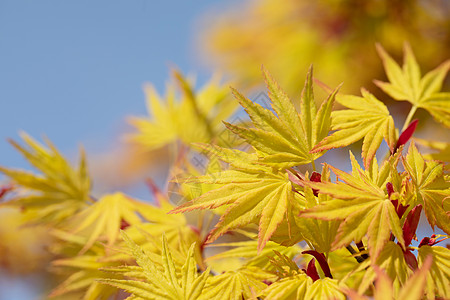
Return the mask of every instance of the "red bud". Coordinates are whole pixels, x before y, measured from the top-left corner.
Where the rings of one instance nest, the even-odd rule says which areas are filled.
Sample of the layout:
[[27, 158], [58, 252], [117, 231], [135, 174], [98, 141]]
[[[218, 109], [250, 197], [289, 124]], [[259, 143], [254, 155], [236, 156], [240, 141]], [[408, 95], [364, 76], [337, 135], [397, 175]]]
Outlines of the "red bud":
[[405, 260], [408, 265], [412, 270], [416, 270], [418, 268], [418, 264], [417, 260], [415, 256], [410, 250], [405, 250], [407, 251], [403, 252]]
[[449, 238], [447, 237], [445, 237], [440, 240], [436, 240], [436, 235], [434, 234], [430, 236], [432, 237], [424, 237], [421, 241], [419, 245], [419, 247], [426, 245], [432, 246], [445, 240]]
[[386, 187], [388, 194], [389, 199], [391, 199], [391, 197], [394, 192], [393, 186], [391, 182], [388, 182], [386, 185]]
[[126, 220], [122, 219], [121, 220], [120, 229], [123, 230], [124, 230], [130, 226], [130, 225]]
[[315, 281], [319, 279], [320, 279], [319, 275], [315, 266], [315, 258], [313, 258], [308, 264], [306, 271], [306, 274]]
[[[314, 171], [311, 175], [310, 177], [310, 181], [315, 182], [321, 182], [321, 174], [317, 172]], [[313, 189], [314, 196], [318, 196], [318, 191], [317, 189]]]
[[405, 242], [406, 247], [410, 245], [413, 238], [416, 232], [419, 221], [422, 208], [422, 204], [421, 206], [420, 204], [416, 206], [411, 210], [406, 218], [405, 222], [403, 226], [403, 234]]
[[417, 118], [416, 120], [413, 120], [410, 124], [400, 135], [393, 152], [394, 154], [398, 149], [399, 147], [407, 143], [412, 136], [416, 129], [418, 122]]

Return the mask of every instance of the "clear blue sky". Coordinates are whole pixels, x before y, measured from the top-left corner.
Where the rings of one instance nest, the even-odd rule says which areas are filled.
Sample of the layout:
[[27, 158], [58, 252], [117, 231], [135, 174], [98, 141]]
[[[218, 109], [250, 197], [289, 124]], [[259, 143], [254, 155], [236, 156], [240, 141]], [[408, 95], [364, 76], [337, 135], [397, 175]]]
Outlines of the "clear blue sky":
[[167, 79], [169, 66], [176, 65], [184, 72], [198, 72], [191, 39], [197, 34], [194, 30], [194, 22], [213, 6], [224, 5], [224, 0], [210, 1], [204, 0], [188, 1], [114, 0], [78, 1], [44, 0], [0, 0], [0, 166], [28, 167], [24, 161], [5, 140], [9, 137], [17, 139], [17, 130], [24, 130], [38, 139], [45, 134], [66, 154], [75, 151], [81, 142], [89, 149], [102, 149], [115, 138], [124, 121], [126, 114], [145, 115], [144, 98], [141, 87], [144, 82], [153, 82], [160, 91], [164, 91], [164, 83]]

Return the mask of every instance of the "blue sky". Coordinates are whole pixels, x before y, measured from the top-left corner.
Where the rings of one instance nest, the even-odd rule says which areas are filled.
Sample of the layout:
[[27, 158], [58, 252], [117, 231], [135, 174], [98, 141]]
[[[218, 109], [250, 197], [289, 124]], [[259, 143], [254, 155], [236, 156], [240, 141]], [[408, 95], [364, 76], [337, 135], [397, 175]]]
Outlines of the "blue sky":
[[[191, 39], [196, 36], [194, 22], [212, 7], [223, 5], [225, 1], [208, 1], [204, 0], [188, 1], [154, 1], [146, 0], [112, 1], [0, 0], [0, 134], [0, 165], [23, 167], [28, 166], [6, 141], [7, 137], [18, 138], [17, 133], [21, 129], [38, 138], [45, 134], [66, 154], [75, 152], [79, 144], [83, 143], [89, 151], [102, 151], [116, 138], [124, 123], [124, 117], [131, 114], [145, 115], [144, 98], [141, 87], [144, 82], [152, 82], [162, 92], [164, 88], [164, 82], [168, 79], [170, 66], [176, 65], [184, 72], [199, 72]], [[198, 76], [206, 78], [205, 71]]]

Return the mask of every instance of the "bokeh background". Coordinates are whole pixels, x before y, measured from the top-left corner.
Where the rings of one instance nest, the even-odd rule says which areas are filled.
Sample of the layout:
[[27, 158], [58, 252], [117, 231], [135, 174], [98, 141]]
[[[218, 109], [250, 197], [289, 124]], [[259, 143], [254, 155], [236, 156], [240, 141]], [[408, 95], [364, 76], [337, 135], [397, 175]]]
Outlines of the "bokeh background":
[[[123, 144], [123, 134], [132, 130], [126, 121], [126, 116], [147, 116], [142, 85], [149, 81], [163, 94], [172, 67], [196, 77], [196, 86], [201, 86], [214, 73], [219, 72], [235, 86], [255, 97], [261, 90], [260, 65], [265, 64], [292, 98], [298, 97], [308, 65], [314, 62], [317, 78], [332, 87], [344, 81], [344, 92], [357, 92], [362, 85], [380, 97], [384, 97], [372, 83], [372, 79], [385, 79], [374, 45], [378, 41], [399, 60], [404, 41], [409, 41], [425, 71], [435, 67], [449, 56], [450, 2], [443, 0], [409, 0], [383, 1], [327, 0], [309, 1], [291, 0], [231, 1], [227, 0], [167, 1], [133, 0], [129, 1], [110, 1], [0, 0], [0, 158], [0, 166], [30, 168], [21, 156], [6, 142], [7, 137], [17, 139], [19, 130], [23, 130], [35, 137], [47, 136], [69, 159], [75, 161], [80, 144], [86, 149], [94, 182], [94, 189], [99, 193], [122, 190], [133, 196], [145, 198], [148, 193], [142, 179], [150, 174], [164, 174], [164, 166], [157, 166], [151, 170], [140, 168], [139, 163], [127, 161], [126, 156], [143, 155]], [[47, 287], [35, 276], [3, 272], [0, 276], [0, 299], [38, 299]], [[405, 103], [392, 102], [385, 98], [400, 127], [409, 108]], [[430, 127], [420, 128], [418, 134], [427, 137], [431, 131], [439, 139], [448, 139], [448, 131], [437, 130], [430, 119]], [[148, 157], [137, 159], [144, 166], [164, 155], [154, 150]], [[419, 111], [420, 118], [427, 118], [427, 114]], [[123, 165], [128, 163], [135, 163], [128, 169]], [[161, 176], [157, 179], [161, 184], [165, 178]]]

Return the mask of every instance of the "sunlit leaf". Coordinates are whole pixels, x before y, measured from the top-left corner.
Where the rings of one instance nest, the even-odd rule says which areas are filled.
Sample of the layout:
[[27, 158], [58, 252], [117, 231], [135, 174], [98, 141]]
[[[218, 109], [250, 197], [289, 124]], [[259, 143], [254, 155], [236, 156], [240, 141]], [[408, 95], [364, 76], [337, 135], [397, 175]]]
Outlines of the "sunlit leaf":
[[[376, 274], [376, 279], [374, 293], [374, 300], [388, 300], [401, 299], [416, 300], [423, 299], [426, 284], [426, 280], [432, 261], [431, 257], [429, 257], [424, 265], [411, 276], [408, 279], [398, 292], [395, 291], [392, 280], [379, 266], [374, 266], [373, 268]], [[352, 299], [359, 300], [366, 300], [373, 299], [351, 290], [345, 290], [346, 294]]]
[[412, 272], [405, 260], [402, 248], [397, 244], [391, 241], [388, 241], [375, 261], [361, 263], [356, 270], [365, 270], [363, 278], [358, 288], [359, 293], [364, 293], [370, 286], [376, 277], [376, 269], [372, 266], [377, 266], [384, 271], [393, 283], [394, 294], [397, 294], [401, 287], [406, 281], [409, 276]]
[[342, 300], [346, 299], [338, 284], [338, 281], [333, 279], [327, 278], [323, 278], [325, 279], [320, 279], [315, 281], [311, 286], [309, 286], [303, 299], [333, 299]]
[[228, 271], [222, 274], [212, 277], [210, 276], [206, 287], [200, 298], [206, 300], [213, 299], [217, 300], [228, 299], [233, 300], [250, 299], [258, 294], [268, 286], [262, 281], [266, 280], [275, 279], [275, 275], [256, 267], [252, 267], [248, 266], [235, 271]]
[[[296, 218], [295, 222], [301, 232], [302, 238], [308, 241], [313, 246], [316, 251], [323, 253], [327, 253], [331, 251], [332, 245], [336, 237], [341, 221], [337, 220], [324, 220], [312, 218]], [[329, 195], [321, 193], [316, 197], [311, 187], [305, 186], [304, 193], [308, 209], [312, 208], [320, 204], [323, 204], [332, 199]], [[328, 165], [324, 165], [321, 178], [322, 182], [328, 182], [330, 174]]]
[[77, 255], [79, 251], [87, 243], [87, 238], [59, 230], [53, 230], [51, 233], [56, 240], [50, 249], [52, 253], [60, 257], [52, 261], [52, 270], [56, 270], [58, 273], [67, 274], [67, 278], [51, 291], [49, 297], [68, 297], [79, 292], [83, 293], [83, 300], [107, 299], [118, 291], [116, 288], [100, 284], [96, 280], [100, 278], [113, 278], [118, 279], [122, 276], [113, 274], [106, 274], [98, 268], [116, 267], [124, 263], [124, 261], [129, 260], [130, 256], [125, 256], [114, 258], [111, 255], [114, 251], [107, 249], [102, 245], [95, 245], [82, 255]]
[[269, 241], [259, 254], [257, 250], [258, 243], [255, 239], [250, 241], [235, 242], [209, 245], [212, 247], [233, 247], [233, 248], [219, 253], [207, 258], [207, 261], [222, 260], [226, 260], [232, 258], [239, 258], [243, 260], [242, 263], [248, 266], [254, 266], [266, 270], [273, 270], [272, 266], [270, 262], [270, 258], [275, 256], [274, 251], [275, 251], [292, 259], [293, 258], [301, 253], [302, 249], [297, 245], [290, 247], [281, 246], [275, 242]]
[[[129, 119], [130, 123], [136, 127], [138, 132], [127, 136], [131, 141], [142, 145], [145, 149], [150, 150], [156, 149], [180, 140], [187, 145], [193, 142], [209, 142], [223, 131], [222, 121], [230, 117], [236, 109], [236, 104], [228, 98], [229, 92], [226, 86], [219, 84], [219, 78], [215, 77], [202, 88], [198, 93], [193, 90], [192, 84], [187, 81], [181, 74], [175, 71], [174, 74], [175, 82], [170, 83], [167, 87], [167, 93], [164, 98], [160, 96], [152, 85], [146, 85], [144, 89], [147, 99], [147, 107], [150, 117], [133, 117]], [[177, 91], [181, 91], [181, 95], [177, 98]]]
[[280, 280], [274, 283], [269, 286], [262, 292], [261, 296], [265, 299], [283, 300], [292, 299], [304, 299], [309, 287], [313, 284], [313, 280], [305, 274], [302, 273], [291, 277], [287, 277]]
[[394, 121], [386, 106], [365, 89], [361, 89], [362, 97], [349, 95], [341, 95], [336, 98], [337, 102], [349, 109], [334, 111], [331, 116], [332, 118], [332, 129], [337, 131], [327, 137], [315, 146], [312, 150], [314, 152], [347, 146], [363, 138], [362, 155], [366, 169], [369, 167], [372, 160], [383, 139], [386, 141], [390, 149], [393, 150], [396, 142], [396, 134]]
[[[379, 180], [378, 173], [363, 172], [351, 153], [353, 169], [352, 174], [349, 174], [330, 166], [331, 169], [341, 181], [335, 183], [327, 182], [305, 182], [309, 187], [319, 190], [319, 193], [330, 195], [332, 199], [320, 205], [301, 213], [301, 217], [309, 217], [327, 220], [331, 220], [340, 219], [344, 220], [339, 227], [337, 236], [333, 244], [333, 250], [347, 245], [354, 241], [359, 243], [367, 233], [369, 241], [369, 250], [372, 260], [375, 260], [389, 239], [391, 231], [404, 247], [404, 242], [399, 219], [397, 215], [394, 207], [382, 185], [385, 180]], [[386, 161], [380, 170], [382, 171], [387, 168], [392, 161]], [[375, 161], [373, 169], [379, 169]]]
[[[227, 211], [221, 217], [215, 228], [208, 237], [208, 241], [211, 242], [230, 230], [242, 227], [248, 224], [259, 223], [258, 244], [258, 251], [262, 250], [279, 225], [284, 221], [287, 213], [294, 208], [298, 209], [303, 201], [302, 197], [292, 190], [292, 184], [286, 172], [278, 171], [269, 167], [257, 166], [247, 170], [226, 170], [219, 173], [210, 174], [192, 179], [193, 181], [211, 184], [220, 184], [221, 186], [202, 195], [198, 198], [188, 202], [174, 209], [171, 213], [179, 213], [199, 209], [213, 209], [225, 205], [230, 205]], [[233, 155], [240, 152], [224, 150], [221, 159], [228, 161], [239, 158], [240, 162], [234, 161], [233, 164], [245, 164], [244, 158], [251, 156], [247, 154]]]
[[427, 276], [427, 281], [426, 290], [428, 299], [435, 299], [435, 296], [441, 297], [445, 299], [450, 298], [450, 249], [438, 246], [430, 246], [426, 245], [420, 247], [418, 256], [419, 266], [421, 266], [425, 264], [427, 257], [432, 257], [432, 263], [430, 268], [430, 272]]
[[411, 143], [407, 155], [403, 160], [403, 164], [410, 177], [411, 177], [412, 183], [417, 192], [417, 202], [423, 205], [426, 216], [429, 223], [433, 228], [436, 225], [447, 233], [450, 233], [450, 216], [444, 205], [444, 201], [448, 201], [450, 194], [450, 182], [444, 178], [443, 169], [443, 165], [436, 161], [425, 161], [421, 154], [418, 151], [414, 143]]
[[32, 212], [28, 215], [33, 216], [29, 221], [33, 223], [57, 223], [64, 220], [86, 206], [91, 200], [89, 195], [90, 191], [90, 179], [88, 175], [84, 152], [85, 151], [81, 151], [81, 157], [79, 165], [77, 169], [72, 168], [70, 165], [51, 142], [46, 140], [48, 148], [42, 145], [24, 133], [20, 134], [26, 145], [25, 148], [14, 141], [10, 141], [13, 146], [24, 156], [31, 165], [41, 172], [41, 174], [35, 174], [31, 172], [0, 167], [0, 171], [6, 175], [16, 184], [24, 188], [27, 192], [18, 195], [6, 204], [13, 205], [23, 208]]
[[175, 300], [188, 299], [192, 300], [199, 299], [203, 291], [209, 275], [209, 269], [201, 274], [198, 274], [194, 256], [194, 243], [190, 248], [183, 266], [181, 268], [181, 274], [177, 273], [177, 268], [174, 263], [166, 238], [163, 235], [162, 244], [162, 251], [161, 255], [163, 271], [161, 271], [143, 250], [140, 246], [139, 246], [122, 231], [122, 236], [130, 249], [138, 265], [141, 269], [141, 273], [144, 281], [117, 279], [101, 279], [99, 282], [117, 287], [145, 300], [156, 299], [171, 299]]
[[409, 45], [405, 43], [404, 52], [404, 60], [402, 69], [380, 45], [376, 45], [379, 54], [382, 59], [389, 83], [377, 81], [374, 82], [395, 100], [408, 101], [416, 108], [423, 108], [429, 112], [437, 121], [443, 123], [445, 126], [450, 127], [450, 93], [440, 92], [443, 82], [450, 67], [450, 60], [448, 60], [422, 77], [419, 66]]
[[310, 150], [328, 134], [331, 125], [330, 116], [337, 90], [333, 91], [326, 101], [317, 109], [314, 99], [312, 83], [312, 67], [307, 76], [300, 103], [301, 113], [299, 114], [291, 101], [267, 71], [263, 69], [265, 80], [269, 91], [269, 95], [274, 112], [250, 101], [234, 89], [234, 95], [250, 117], [255, 128], [248, 128], [225, 123], [229, 129], [240, 136], [256, 149], [260, 162], [265, 164], [283, 168], [310, 163], [325, 153], [321, 151], [310, 154]]
[[124, 223], [126, 226], [139, 224], [143, 221], [138, 214], [139, 202], [121, 193], [117, 193], [109, 195], [105, 195], [94, 204], [86, 208], [71, 218], [68, 229], [73, 233], [88, 232], [89, 238], [81, 252], [88, 250], [98, 239], [106, 240], [108, 246], [112, 246], [118, 238], [120, 229], [124, 229]]

